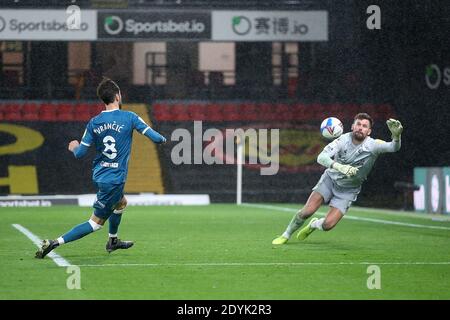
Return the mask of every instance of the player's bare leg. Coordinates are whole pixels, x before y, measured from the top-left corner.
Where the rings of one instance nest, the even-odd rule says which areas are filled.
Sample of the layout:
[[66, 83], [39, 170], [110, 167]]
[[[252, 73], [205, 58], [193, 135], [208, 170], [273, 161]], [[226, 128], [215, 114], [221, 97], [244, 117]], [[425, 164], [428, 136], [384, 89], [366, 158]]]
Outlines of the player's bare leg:
[[330, 209], [325, 218], [317, 219], [318, 218], [313, 218], [308, 225], [299, 232], [297, 236], [298, 240], [303, 240], [310, 235], [313, 231], [317, 230], [328, 231], [334, 228], [337, 224], [344, 216], [342, 212], [338, 209], [334, 207], [330, 207]]
[[294, 232], [300, 228], [306, 220], [318, 210], [323, 203], [324, 199], [320, 193], [313, 191], [307, 201], [304, 207], [295, 214], [284, 233], [280, 236], [273, 240], [272, 244], [276, 244], [277, 245], [286, 243]]
[[318, 219], [316, 223], [315, 223], [313, 227], [323, 231], [329, 231], [334, 228], [337, 224], [344, 216], [344, 214], [338, 209], [334, 207], [330, 207], [330, 209], [325, 218]]

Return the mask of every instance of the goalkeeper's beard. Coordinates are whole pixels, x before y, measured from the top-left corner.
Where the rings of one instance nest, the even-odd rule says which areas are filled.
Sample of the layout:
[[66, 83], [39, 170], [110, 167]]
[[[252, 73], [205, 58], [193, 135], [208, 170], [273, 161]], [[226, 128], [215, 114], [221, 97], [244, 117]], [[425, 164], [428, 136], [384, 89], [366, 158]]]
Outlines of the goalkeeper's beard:
[[365, 137], [363, 133], [359, 132], [353, 132], [352, 134], [352, 138], [356, 140], [361, 142], [362, 141], [366, 138]]

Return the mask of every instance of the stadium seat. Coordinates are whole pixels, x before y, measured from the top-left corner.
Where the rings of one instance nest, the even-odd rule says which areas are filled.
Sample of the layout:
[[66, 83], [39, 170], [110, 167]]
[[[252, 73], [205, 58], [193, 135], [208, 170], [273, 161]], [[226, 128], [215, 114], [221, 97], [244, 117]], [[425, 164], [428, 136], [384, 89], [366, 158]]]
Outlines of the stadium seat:
[[361, 108], [361, 105], [356, 103], [354, 104], [347, 104], [345, 109], [345, 113], [346, 115], [349, 114], [355, 115], [360, 112]]
[[104, 104], [94, 104], [92, 107], [91, 112], [91, 116], [93, 117], [99, 114], [103, 111], [105, 110], [105, 108]]
[[39, 104], [31, 103], [27, 103], [23, 105], [22, 110], [23, 119], [26, 120], [31, 121], [35, 121], [39, 120], [39, 112], [40, 106]]
[[167, 105], [155, 104], [152, 108], [152, 113], [155, 120], [160, 121], [167, 121], [171, 119], [171, 116], [170, 111]]
[[258, 120], [260, 116], [259, 112], [257, 112], [257, 108], [256, 108], [255, 104], [251, 103], [244, 103], [239, 106], [241, 110], [240, 117], [241, 120], [247, 121]]
[[379, 115], [380, 119], [384, 119], [395, 118], [397, 117], [390, 104], [382, 104], [376, 107], [379, 112]]
[[57, 105], [56, 106], [56, 119], [59, 121], [69, 121], [73, 120], [74, 116], [73, 115], [73, 106], [72, 104], [62, 103]]
[[56, 108], [54, 104], [47, 103], [40, 105], [40, 110], [38, 110], [42, 113], [49, 113], [51, 112], [56, 113]]
[[262, 120], [270, 120], [274, 118], [274, 107], [272, 104], [268, 103], [261, 103], [257, 105], [257, 110], [259, 114], [259, 119]]
[[343, 106], [343, 110], [344, 112], [340, 119], [342, 120], [349, 119], [353, 119], [354, 116], [358, 113], [360, 109], [359, 105], [355, 104], [347, 104]]
[[73, 121], [75, 118], [73, 113], [71, 112], [69, 113], [58, 113], [56, 119], [59, 121]]
[[222, 105], [223, 113], [237, 113], [239, 112], [238, 107], [236, 104], [231, 103], [227, 103]]
[[52, 104], [42, 104], [40, 108], [39, 115], [39, 119], [43, 121], [56, 121], [56, 106]]
[[305, 106], [304, 115], [306, 120], [307, 119], [316, 119], [318, 120], [326, 118], [329, 114], [324, 105], [320, 103], [313, 103]]
[[172, 105], [170, 108], [171, 116], [171, 120], [176, 121], [186, 121], [190, 120], [189, 116], [187, 112], [187, 106], [183, 104], [175, 104], [177, 105]]
[[374, 104], [370, 103], [365, 103], [361, 105], [360, 108], [361, 111], [358, 112], [365, 112], [369, 114], [370, 115], [376, 113], [376, 106]]
[[40, 108], [40, 104], [32, 103], [25, 103], [22, 108], [22, 112], [27, 113], [38, 113]]
[[213, 104], [209, 104], [205, 106], [206, 110], [206, 119], [209, 121], [223, 121], [224, 119], [222, 112], [222, 108], [218, 105]]
[[85, 122], [90, 120], [92, 117], [90, 113], [91, 112], [78, 112], [80, 113], [75, 113], [74, 116], [73, 120], [77, 121], [81, 121]]
[[296, 104], [292, 106], [292, 120], [297, 121], [301, 121], [305, 120], [305, 113], [306, 105], [302, 104]]
[[93, 117], [97, 116], [100, 112], [104, 110], [104, 106], [100, 104], [94, 103], [82, 103], [74, 106], [73, 110], [74, 112], [74, 119], [77, 121], [84, 121], [88, 120]]
[[238, 121], [240, 117], [239, 109], [238, 105], [234, 104], [226, 104], [222, 106], [222, 110], [223, 118], [225, 121]]
[[76, 106], [75, 104], [74, 111], [75, 115], [80, 114], [90, 114], [91, 112], [92, 106], [89, 104], [77, 104]]
[[337, 112], [339, 111], [340, 105], [335, 103], [331, 103], [333, 104], [328, 104], [326, 109], [329, 114], [336, 115]]
[[4, 105], [3, 108], [5, 114], [12, 113], [20, 113], [22, 108], [22, 105], [17, 103], [8, 103]]
[[4, 120], [11, 121], [18, 121], [22, 120], [22, 114], [19, 112], [8, 112], [4, 114]]
[[278, 104], [274, 106], [275, 112], [274, 116], [274, 120], [283, 121], [290, 121], [292, 118], [293, 110], [292, 112], [292, 107], [291, 105], [283, 104]]
[[195, 120], [206, 120], [207, 118], [207, 106], [202, 104], [190, 104], [186, 107], [190, 119], [194, 121]]
[[65, 103], [61, 103], [56, 105], [57, 110], [57, 114], [68, 113], [72, 113], [73, 111], [73, 105], [71, 104]]
[[28, 121], [37, 121], [41, 118], [39, 118], [39, 114], [36, 112], [30, 112], [26, 113], [23, 113], [22, 115], [22, 119]]

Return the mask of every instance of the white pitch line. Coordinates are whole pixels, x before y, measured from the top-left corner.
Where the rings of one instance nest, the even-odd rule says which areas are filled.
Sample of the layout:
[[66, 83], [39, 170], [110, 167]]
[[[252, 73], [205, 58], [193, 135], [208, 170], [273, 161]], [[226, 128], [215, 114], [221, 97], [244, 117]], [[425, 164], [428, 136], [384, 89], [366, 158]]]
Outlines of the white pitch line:
[[403, 217], [409, 217], [417, 219], [423, 219], [433, 221], [446, 222], [450, 221], [450, 215], [438, 214], [420, 213], [412, 211], [392, 210], [388, 209], [370, 208], [367, 207], [351, 206], [356, 210], [364, 212], [369, 212], [381, 213], [398, 216]]
[[213, 267], [220, 266], [218, 267], [236, 266], [240, 267], [251, 266], [296, 266], [337, 265], [450, 265], [450, 261], [445, 261], [441, 262], [287, 262], [249, 263], [149, 263], [115, 264], [81, 264], [77, 267], [192, 267]]
[[[27, 229], [19, 224], [12, 224], [12, 226], [22, 233], [27, 237], [39, 248], [41, 247], [42, 240]], [[47, 256], [53, 260], [58, 266], [63, 267], [67, 267], [72, 266], [68, 261], [59, 255], [53, 252], [50, 252]]]
[[[361, 221], [371, 222], [383, 224], [396, 225], [409, 227], [420, 228], [434, 229], [445, 230], [450, 230], [450, 227], [425, 225], [408, 223], [394, 221], [378, 219], [352, 216], [345, 215], [344, 218], [347, 219]], [[270, 205], [262, 205], [256, 204], [244, 203], [243, 206], [253, 207], [258, 208], [270, 210], [274, 210], [292, 212], [296, 212], [299, 210], [289, 208], [281, 207]], [[318, 213], [318, 215], [324, 216], [326, 214]]]

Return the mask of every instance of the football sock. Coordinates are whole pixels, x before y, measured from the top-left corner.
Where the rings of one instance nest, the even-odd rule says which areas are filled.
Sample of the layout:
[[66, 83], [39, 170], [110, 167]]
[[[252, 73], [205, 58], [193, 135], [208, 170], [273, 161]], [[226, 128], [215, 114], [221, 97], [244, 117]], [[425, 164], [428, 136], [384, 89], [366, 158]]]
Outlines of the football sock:
[[283, 234], [282, 236], [288, 239], [290, 238], [292, 234], [302, 226], [305, 220], [298, 217], [298, 214], [296, 213], [289, 224], [286, 230]]
[[325, 218], [320, 218], [322, 219], [319, 219], [311, 223], [311, 228], [317, 229], [320, 230], [324, 231], [323, 230], [323, 226], [322, 228], [323, 223], [325, 220]]
[[[101, 228], [102, 226], [98, 224], [91, 220], [88, 221], [80, 224], [76, 226], [68, 232], [61, 237], [63, 239], [63, 243], [66, 243], [77, 240]], [[57, 241], [61, 244], [62, 244], [59, 240]]]
[[117, 233], [120, 222], [121, 222], [122, 214], [117, 214], [113, 213], [109, 218], [109, 234], [112, 235], [116, 235], [117, 237]]

